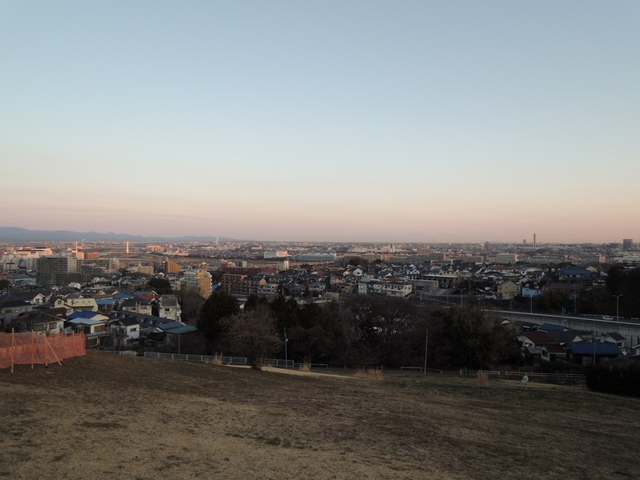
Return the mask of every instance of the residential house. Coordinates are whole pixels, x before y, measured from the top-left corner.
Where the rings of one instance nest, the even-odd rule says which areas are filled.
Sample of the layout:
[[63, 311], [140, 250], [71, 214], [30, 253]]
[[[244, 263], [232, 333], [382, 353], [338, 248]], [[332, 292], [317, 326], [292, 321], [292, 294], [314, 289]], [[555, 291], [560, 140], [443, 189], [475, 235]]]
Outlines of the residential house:
[[617, 332], [609, 332], [604, 336], [603, 341], [608, 342], [615, 343], [617, 347], [621, 350], [624, 350], [625, 348], [626, 341], [626, 337]]
[[181, 347], [184, 341], [184, 337], [188, 335], [192, 335], [196, 333], [198, 329], [194, 326], [188, 325], [181, 325], [181, 326], [169, 328], [164, 328], [163, 331], [165, 337], [164, 340], [164, 346], [172, 347], [176, 349], [178, 353], [181, 353]]
[[571, 342], [580, 342], [584, 341], [584, 338], [580, 332], [573, 330], [562, 331], [560, 330], [552, 330], [547, 332], [547, 335], [557, 342], [561, 345]]
[[152, 315], [152, 304], [147, 300], [140, 298], [133, 298], [124, 300], [121, 305], [121, 310], [130, 312], [139, 313], [147, 315]]
[[170, 295], [166, 294], [160, 296], [158, 302], [158, 316], [162, 318], [166, 318], [178, 321], [181, 321], [181, 308], [177, 298], [175, 295]]
[[64, 326], [64, 319], [47, 314], [43, 311], [38, 310], [24, 313], [19, 316], [12, 321], [12, 325], [17, 332], [26, 332], [33, 331], [37, 333], [44, 333], [48, 335], [53, 334], [61, 333]]
[[552, 343], [540, 346], [541, 355], [540, 359], [543, 361], [553, 362], [558, 361], [567, 361], [567, 353], [565, 349], [560, 344], [556, 343]]
[[20, 315], [27, 312], [33, 311], [34, 306], [25, 300], [19, 299], [9, 295], [4, 295], [4, 300], [0, 300], [0, 321], [4, 329], [16, 318]]
[[98, 306], [94, 298], [82, 298], [84, 297], [76, 298], [71, 298], [67, 297], [64, 302], [66, 306], [70, 309], [74, 311], [89, 310], [94, 312], [98, 312]]
[[[110, 337], [111, 333], [106, 331], [106, 322], [108, 318], [102, 315], [98, 314], [91, 318], [86, 318], [86, 316], [80, 315], [74, 318], [66, 320], [66, 324], [70, 330], [77, 333], [84, 333], [86, 337], [87, 347], [94, 347], [102, 345], [104, 342], [105, 338]], [[80, 313], [90, 313], [88, 312], [77, 312]]]
[[43, 293], [39, 292], [23, 292], [18, 294], [21, 298], [33, 305], [37, 306], [41, 305], [45, 303], [47, 297]]
[[540, 325], [538, 329], [539, 331], [543, 332], [560, 331], [564, 331], [565, 327], [561, 325], [545, 323], [541, 325]]
[[618, 348], [616, 344], [611, 342], [603, 342], [593, 341], [591, 342], [573, 342], [567, 343], [564, 347], [567, 353], [567, 359], [572, 363], [578, 364], [583, 366], [595, 364], [600, 364], [605, 360], [614, 358], [623, 355], [622, 351]]
[[140, 325], [138, 321], [135, 317], [124, 317], [113, 321], [109, 324], [109, 328], [114, 337], [114, 341], [117, 348], [125, 348], [137, 344], [140, 336]]
[[382, 289], [381, 293], [388, 296], [401, 297], [403, 298], [406, 297], [412, 293], [412, 285], [403, 281], [396, 277], [393, 277], [386, 281], [382, 285]]
[[518, 284], [517, 284], [509, 280], [497, 285], [497, 295], [498, 299], [510, 299], [519, 294], [520, 290]]
[[515, 338], [521, 343], [522, 352], [526, 363], [530, 365], [538, 363], [542, 360], [542, 348], [543, 346], [555, 343], [553, 339], [544, 332], [536, 331], [531, 331], [527, 332], [524, 332]]

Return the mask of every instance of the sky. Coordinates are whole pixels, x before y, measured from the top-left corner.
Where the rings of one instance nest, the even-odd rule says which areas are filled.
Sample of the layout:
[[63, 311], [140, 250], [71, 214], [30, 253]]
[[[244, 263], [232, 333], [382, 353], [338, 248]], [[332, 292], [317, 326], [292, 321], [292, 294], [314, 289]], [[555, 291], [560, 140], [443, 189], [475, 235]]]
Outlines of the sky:
[[609, 242], [640, 238], [640, 11], [639, 1], [321, 1], [69, 1], [45, 2], [0, 0], [0, 225], [45, 230], [74, 230], [169, 236], [208, 235], [250, 240], [429, 242], [531, 241], [535, 232], [539, 242]]

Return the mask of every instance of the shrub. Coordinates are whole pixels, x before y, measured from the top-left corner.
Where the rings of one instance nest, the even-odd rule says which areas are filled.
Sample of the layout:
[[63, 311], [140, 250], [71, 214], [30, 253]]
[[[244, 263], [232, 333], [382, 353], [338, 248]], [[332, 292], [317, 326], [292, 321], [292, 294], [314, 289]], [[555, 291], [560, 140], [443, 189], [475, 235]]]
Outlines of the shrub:
[[355, 373], [355, 377], [360, 378], [366, 378], [367, 376], [367, 375], [364, 368], [357, 368], [356, 372]]
[[305, 372], [310, 372], [311, 370], [311, 368], [309, 360], [305, 358], [301, 364], [300, 365], [299, 370]]
[[212, 359], [210, 361], [211, 364], [221, 366], [223, 365], [222, 356], [223, 358], [222, 353], [218, 354], [216, 351], [216, 353]]
[[484, 373], [478, 372], [476, 376], [478, 385], [483, 386], [488, 386], [489, 384], [489, 379], [488, 375]]

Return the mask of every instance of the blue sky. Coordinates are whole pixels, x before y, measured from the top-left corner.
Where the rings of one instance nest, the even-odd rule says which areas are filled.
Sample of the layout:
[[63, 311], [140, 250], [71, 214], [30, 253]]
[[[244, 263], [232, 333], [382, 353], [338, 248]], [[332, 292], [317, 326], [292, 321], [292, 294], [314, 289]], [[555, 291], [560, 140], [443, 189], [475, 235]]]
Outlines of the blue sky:
[[261, 240], [520, 241], [536, 232], [540, 241], [611, 241], [640, 237], [640, 59], [640, 2], [454, 2], [0, 2], [0, 155], [4, 172], [2, 225], [30, 228], [109, 231], [161, 235], [215, 235]]

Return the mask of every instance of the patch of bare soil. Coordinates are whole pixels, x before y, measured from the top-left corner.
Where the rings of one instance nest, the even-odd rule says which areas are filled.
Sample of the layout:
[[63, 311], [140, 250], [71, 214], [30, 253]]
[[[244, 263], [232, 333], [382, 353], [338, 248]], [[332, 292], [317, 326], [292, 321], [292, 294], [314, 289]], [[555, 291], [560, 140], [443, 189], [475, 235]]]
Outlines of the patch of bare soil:
[[640, 438], [640, 403], [633, 399], [596, 395], [577, 387], [536, 388], [512, 382], [492, 382], [484, 388], [473, 380], [404, 374], [386, 375], [383, 381], [335, 378], [327, 375], [284, 375], [279, 373], [113, 355], [91, 350], [86, 357], [67, 360], [60, 366], [19, 367], [13, 375], [7, 370], [0, 371], [0, 478], [23, 479], [181, 479], [206, 478], [245, 479], [290, 479], [559, 478], [640, 478], [640, 465], [637, 455]]

